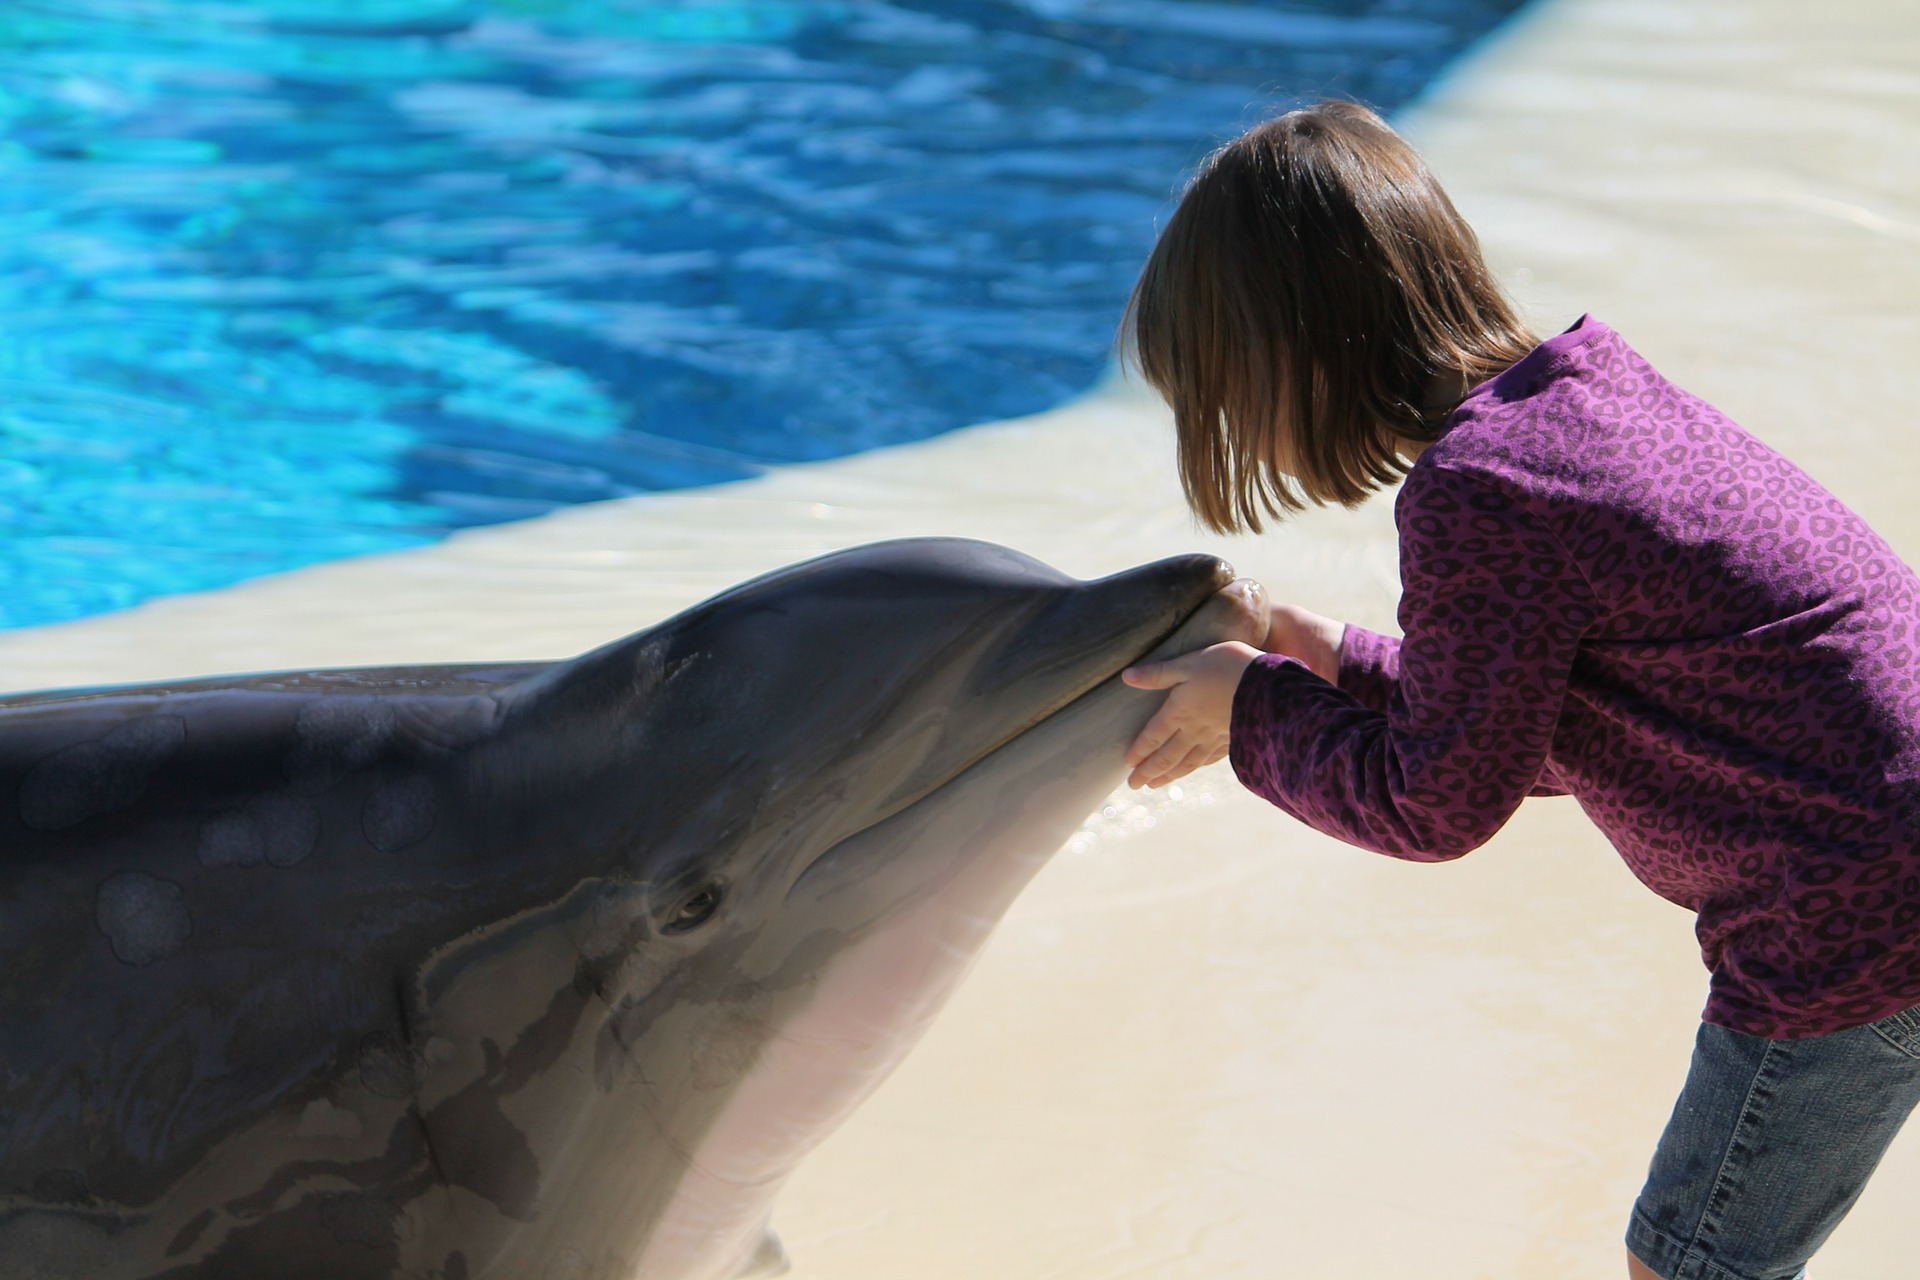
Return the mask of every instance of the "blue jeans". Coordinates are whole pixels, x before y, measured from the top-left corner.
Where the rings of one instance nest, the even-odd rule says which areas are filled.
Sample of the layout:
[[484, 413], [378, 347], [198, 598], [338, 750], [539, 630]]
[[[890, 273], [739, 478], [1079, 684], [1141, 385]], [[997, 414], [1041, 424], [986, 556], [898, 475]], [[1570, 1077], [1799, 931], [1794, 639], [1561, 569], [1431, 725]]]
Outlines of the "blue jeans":
[[1664, 1280], [1795, 1280], [1857, 1199], [1901, 1125], [1920, 1100], [1920, 1008], [1871, 1024], [1828, 1035], [1793, 1041], [1769, 1041], [1705, 1023], [1700, 1029], [1687, 1081], [1653, 1158], [1647, 1182], [1633, 1210], [1626, 1241], [1631, 1252]]

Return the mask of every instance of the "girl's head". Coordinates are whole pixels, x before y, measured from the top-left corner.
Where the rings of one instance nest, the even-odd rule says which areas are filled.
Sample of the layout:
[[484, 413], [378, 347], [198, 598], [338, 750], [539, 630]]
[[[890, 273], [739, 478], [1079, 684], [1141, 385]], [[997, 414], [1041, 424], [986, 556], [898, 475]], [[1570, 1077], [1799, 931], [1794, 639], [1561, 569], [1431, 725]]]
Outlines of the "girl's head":
[[1182, 484], [1200, 521], [1216, 531], [1253, 530], [1310, 502], [1352, 505], [1406, 471], [1406, 456], [1433, 439], [1464, 388], [1506, 368], [1536, 345], [1485, 267], [1476, 238], [1418, 156], [1377, 114], [1353, 103], [1332, 101], [1289, 112], [1235, 139], [1204, 163], [1160, 237], [1130, 302], [1127, 326], [1132, 358], [1175, 410]]

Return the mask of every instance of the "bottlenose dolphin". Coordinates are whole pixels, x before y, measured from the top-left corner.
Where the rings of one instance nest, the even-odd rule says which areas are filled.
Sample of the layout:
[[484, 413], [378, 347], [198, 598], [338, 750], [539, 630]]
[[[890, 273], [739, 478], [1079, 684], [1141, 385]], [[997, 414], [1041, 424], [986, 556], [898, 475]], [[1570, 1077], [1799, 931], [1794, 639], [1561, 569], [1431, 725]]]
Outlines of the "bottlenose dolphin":
[[1244, 635], [1256, 614], [1215, 595], [1232, 573], [1215, 558], [1190, 555], [1087, 583], [990, 544], [928, 538], [853, 549], [751, 581], [649, 630], [561, 663], [325, 671], [7, 696], [0, 712], [0, 1276], [102, 1280], [713, 1280], [781, 1267], [766, 1225], [772, 1196], [797, 1162], [869, 1093], [918, 1038], [1015, 894], [1123, 775], [1122, 751], [1159, 701], [1116, 680], [1130, 661]]

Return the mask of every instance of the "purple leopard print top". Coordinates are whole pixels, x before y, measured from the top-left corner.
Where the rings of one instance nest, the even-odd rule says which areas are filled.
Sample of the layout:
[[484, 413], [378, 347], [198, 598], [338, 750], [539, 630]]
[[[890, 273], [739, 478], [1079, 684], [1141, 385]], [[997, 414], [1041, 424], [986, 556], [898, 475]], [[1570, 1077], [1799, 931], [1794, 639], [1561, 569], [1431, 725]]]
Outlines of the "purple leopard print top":
[[1234, 699], [1230, 758], [1246, 786], [1317, 829], [1373, 850], [1423, 862], [1456, 858], [1486, 841], [1528, 795], [1571, 793], [1649, 888], [1698, 913], [1697, 934], [1713, 979], [1705, 1019], [1750, 1034], [1784, 1040], [1846, 1029], [1920, 1003], [1920, 686], [1913, 673], [1920, 636], [1920, 582], [1883, 540], [1807, 475], [1703, 402], [1665, 381], [1612, 331], [1589, 317], [1472, 393], [1408, 475], [1395, 507], [1402, 562], [1401, 641], [1349, 626], [1336, 688], [1289, 659], [1264, 655], [1248, 668]]

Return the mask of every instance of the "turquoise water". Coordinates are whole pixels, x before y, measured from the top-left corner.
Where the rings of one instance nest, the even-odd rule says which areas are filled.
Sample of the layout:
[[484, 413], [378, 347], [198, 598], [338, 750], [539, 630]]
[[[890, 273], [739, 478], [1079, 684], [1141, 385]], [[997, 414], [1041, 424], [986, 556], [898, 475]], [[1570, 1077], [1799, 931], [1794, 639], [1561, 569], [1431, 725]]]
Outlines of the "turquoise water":
[[7, 0], [0, 17], [0, 627], [62, 620], [347, 555], [417, 545], [464, 526], [533, 516], [566, 504], [738, 478], [782, 462], [831, 457], [1049, 406], [1088, 386], [1106, 359], [1126, 292], [1181, 175], [1211, 144], [1296, 97], [1345, 92], [1392, 109], [1514, 6], [1514, 0], [1385, 0], [1287, 5], [1169, 0], [231, 0]]

